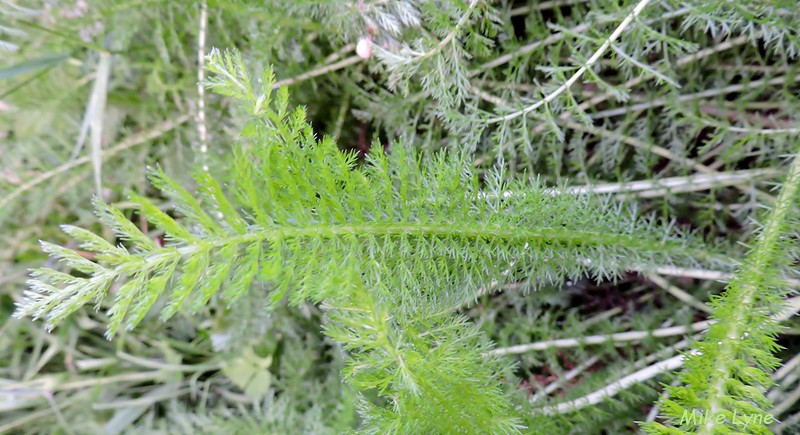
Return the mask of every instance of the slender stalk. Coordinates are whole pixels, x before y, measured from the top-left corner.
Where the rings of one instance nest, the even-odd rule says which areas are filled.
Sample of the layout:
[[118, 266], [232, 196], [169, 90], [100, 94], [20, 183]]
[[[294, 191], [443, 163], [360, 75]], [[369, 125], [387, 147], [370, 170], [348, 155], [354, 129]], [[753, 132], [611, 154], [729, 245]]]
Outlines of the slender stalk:
[[519, 111], [499, 117], [494, 117], [487, 120], [488, 123], [504, 122], [527, 114], [552, 101], [569, 88], [582, 77], [584, 73], [596, 63], [627, 28], [641, 13], [650, 2], [652, 0], [640, 0], [629, 15], [625, 18], [609, 37], [579, 70], [575, 73], [564, 83], [551, 93], [541, 100]]
[[[188, 115], [182, 115], [173, 119], [160, 123], [149, 130], [129, 137], [114, 147], [106, 150], [103, 154], [102, 158], [107, 159], [123, 151], [159, 137], [165, 133], [176, 128], [190, 119]], [[16, 198], [40, 184], [44, 183], [56, 176], [72, 169], [91, 162], [92, 158], [88, 155], [77, 159], [72, 160], [46, 172], [40, 174], [24, 183], [7, 195], [0, 199], [0, 209], [2, 209], [9, 203]]]
[[425, 52], [410, 52], [414, 57], [406, 60], [409, 61], [419, 61], [430, 57], [434, 55], [452, 42], [459, 32], [469, 19], [474, 9], [481, 0], [471, 0], [467, 10], [462, 16], [456, 25], [436, 46]]
[[564, 414], [576, 411], [592, 405], [598, 404], [635, 384], [643, 382], [653, 378], [663, 373], [675, 370], [679, 368], [683, 365], [683, 355], [677, 355], [649, 366], [637, 371], [614, 382], [601, 389], [575, 400], [560, 403], [556, 405], [541, 408], [540, 412], [546, 415]]
[[692, 332], [699, 332], [704, 331], [715, 321], [700, 321], [687, 326], [677, 326], [664, 328], [660, 328], [649, 331], [632, 331], [603, 335], [596, 335], [573, 338], [556, 339], [495, 349], [489, 353], [497, 355], [507, 355], [520, 354], [533, 351], [541, 351], [553, 348], [569, 348], [578, 347], [584, 345], [591, 345], [602, 344], [608, 342], [622, 342], [637, 341], [652, 337], [656, 338], [677, 336]]
[[356, 55], [355, 55], [337, 62], [329, 64], [327, 64], [315, 69], [293, 77], [277, 81], [272, 85], [272, 89], [276, 89], [283, 86], [289, 86], [316, 77], [362, 62], [364, 59]]
[[208, 13], [207, 0], [202, 0], [200, 8], [200, 12], [198, 38], [197, 55], [198, 68], [197, 75], [198, 80], [197, 87], [198, 96], [197, 127], [200, 142], [199, 155], [203, 170], [208, 170], [207, 162], [208, 142], [209, 140], [206, 122], [205, 103], [205, 57], [206, 36], [208, 21]]

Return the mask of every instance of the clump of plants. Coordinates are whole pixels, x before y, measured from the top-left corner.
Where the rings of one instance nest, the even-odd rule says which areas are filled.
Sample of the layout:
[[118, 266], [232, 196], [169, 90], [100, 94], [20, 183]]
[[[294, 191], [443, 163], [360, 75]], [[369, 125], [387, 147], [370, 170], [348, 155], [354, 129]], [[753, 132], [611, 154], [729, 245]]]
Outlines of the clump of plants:
[[0, 93], [0, 133], [9, 144], [0, 196], [4, 233], [0, 394], [6, 399], [0, 432], [335, 433], [777, 433], [798, 426], [796, 333], [800, 165], [797, 64], [799, 13], [791, 2], [565, 1], [531, 2], [447, 1], [265, 2], [200, 0], [186, 4], [114, 2], [5, 2], [0, 38], [11, 62], [0, 74], [8, 88]]

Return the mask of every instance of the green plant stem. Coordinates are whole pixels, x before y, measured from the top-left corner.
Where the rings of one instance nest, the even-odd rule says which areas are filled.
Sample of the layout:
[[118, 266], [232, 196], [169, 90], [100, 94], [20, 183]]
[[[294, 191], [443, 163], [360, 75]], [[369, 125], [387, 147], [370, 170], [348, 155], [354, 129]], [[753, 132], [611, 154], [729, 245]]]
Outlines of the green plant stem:
[[779, 196], [754, 250], [749, 256], [754, 260], [747, 264], [741, 274], [757, 278], [731, 285], [739, 284], [738, 300], [734, 305], [732, 315], [718, 326], [726, 329], [726, 340], [721, 343], [721, 349], [718, 356], [714, 361], [715, 366], [710, 371], [716, 375], [709, 393], [709, 414], [705, 425], [700, 427], [698, 434], [714, 435], [716, 417], [723, 408], [722, 399], [726, 397], [725, 384], [732, 370], [731, 365], [737, 358], [733, 343], [739, 340], [742, 333], [740, 326], [744, 324], [745, 315], [754, 310], [756, 292], [763, 284], [764, 272], [768, 270], [779, 253], [776, 247], [782, 234], [781, 228], [785, 225], [788, 216], [794, 205], [793, 201], [800, 188], [800, 152], [797, 152]]

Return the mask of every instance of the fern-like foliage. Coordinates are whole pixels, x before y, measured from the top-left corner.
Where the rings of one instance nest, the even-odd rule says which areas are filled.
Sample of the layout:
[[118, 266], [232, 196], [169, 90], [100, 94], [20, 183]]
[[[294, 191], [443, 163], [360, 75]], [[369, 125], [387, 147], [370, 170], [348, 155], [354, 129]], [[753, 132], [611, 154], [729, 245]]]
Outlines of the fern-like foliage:
[[183, 309], [197, 311], [215, 297], [233, 305], [257, 279], [272, 287], [265, 309], [285, 298], [296, 305], [308, 301], [325, 304], [330, 313], [326, 331], [353, 353], [344, 378], [365, 390], [375, 390], [380, 399], [362, 401], [365, 431], [375, 433], [444, 433], [456, 424], [466, 433], [516, 433], [522, 428], [496, 375], [500, 364], [485, 355], [490, 346], [466, 320], [451, 313], [487, 286], [528, 280], [533, 286], [588, 274], [610, 279], [627, 270], [643, 270], [662, 265], [713, 265], [727, 261], [690, 234], [680, 234], [652, 220], [638, 219], [633, 210], [587, 196], [545, 188], [534, 179], [511, 180], [499, 170], [482, 179], [472, 172], [467, 156], [454, 153], [423, 156], [396, 142], [387, 154], [371, 153], [362, 165], [354, 154], [342, 153], [329, 137], [318, 141], [302, 109], [288, 110], [288, 93], [282, 89], [273, 100], [270, 91], [274, 76], [268, 69], [255, 86], [237, 54], [213, 51], [208, 59], [210, 89], [242, 100], [254, 119], [242, 132], [242, 145], [234, 154], [233, 173], [224, 185], [202, 170], [195, 175], [199, 193], [193, 194], [158, 169], [152, 173], [152, 184], [174, 201], [181, 218], [177, 220], [140, 195], [130, 195], [140, 214], [166, 233], [163, 247], [115, 208], [96, 200], [99, 219], [114, 231], [121, 243], [116, 246], [82, 228], [63, 226], [84, 251], [94, 253], [94, 262], [66, 248], [43, 242], [44, 249], [74, 271], [74, 275], [51, 269], [36, 269], [16, 315], [43, 318], [50, 329], [86, 303], [100, 304], [109, 292], [114, 294], [109, 314], [109, 339], [123, 326], [134, 329], [162, 296], [168, 299], [160, 315], [166, 320]]
[[795, 159], [776, 203], [768, 215], [754, 247], [724, 293], [712, 299], [713, 317], [719, 321], [711, 326], [706, 336], [687, 357], [680, 385], [668, 388], [669, 399], [662, 399], [663, 416], [675, 427], [654, 423], [643, 426], [649, 433], [666, 434], [771, 433], [768, 427], [776, 419], [770, 414], [771, 406], [763, 391], [774, 383], [767, 374], [780, 365], [780, 360], [773, 354], [779, 347], [774, 339], [780, 328], [772, 315], [781, 310], [788, 289], [780, 274], [793, 263], [792, 245], [797, 239], [791, 236], [791, 230], [799, 225], [796, 206], [800, 200], [800, 153]]

